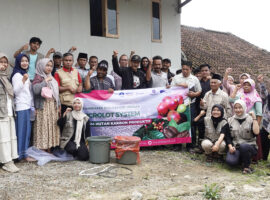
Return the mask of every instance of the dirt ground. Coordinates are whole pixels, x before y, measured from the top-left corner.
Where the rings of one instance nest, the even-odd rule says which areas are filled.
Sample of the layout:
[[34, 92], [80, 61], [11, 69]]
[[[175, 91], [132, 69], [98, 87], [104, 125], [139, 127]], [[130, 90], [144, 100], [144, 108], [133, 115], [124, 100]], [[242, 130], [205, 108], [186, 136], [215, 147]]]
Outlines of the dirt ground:
[[115, 163], [115, 156], [114, 151], [111, 151], [111, 160], [110, 164], [119, 167], [128, 167], [126, 168], [116, 168], [100, 176], [96, 175], [92, 176], [80, 176], [79, 173], [83, 170], [99, 167], [87, 172], [91, 174], [100, 170], [109, 165], [95, 165], [88, 162], [80, 162], [76, 161], [64, 162], [50, 162], [43, 166], [39, 166], [35, 163], [29, 163], [23, 162], [16, 165], [22, 170], [15, 174], [10, 174], [0, 169], [0, 199], [7, 199], [11, 200], [24, 199], [66, 199], [73, 200], [78, 199], [101, 200], [138, 200], [142, 199], [163, 200], [175, 200], [180, 199], [195, 200], [204, 199], [203, 194], [205, 190], [205, 185], [209, 185], [215, 183], [220, 187], [221, 199], [235, 199], [239, 200], [256, 199], [270, 199], [270, 175], [269, 177], [270, 170], [259, 165], [254, 165], [255, 173], [251, 175], [242, 175], [240, 169], [231, 169], [224, 165], [220, 164], [209, 164], [205, 162], [203, 156], [192, 155], [185, 152], [176, 152], [169, 150], [144, 150], [140, 152], [141, 159], [141, 163], [137, 165], [120, 165]]

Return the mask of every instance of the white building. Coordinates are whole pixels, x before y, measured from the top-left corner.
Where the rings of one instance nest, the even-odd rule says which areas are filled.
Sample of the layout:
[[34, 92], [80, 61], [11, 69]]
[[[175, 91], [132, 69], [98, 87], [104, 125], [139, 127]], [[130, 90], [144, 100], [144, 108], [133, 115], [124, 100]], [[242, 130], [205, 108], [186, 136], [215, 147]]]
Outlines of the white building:
[[102, 59], [107, 59], [110, 63], [113, 50], [118, 50], [120, 55], [124, 53], [129, 55], [131, 50], [135, 50], [137, 55], [151, 57], [157, 55], [170, 58], [174, 67], [173, 71], [179, 68], [181, 60], [180, 42], [180, 14], [177, 12], [178, 6], [181, 1], [177, 0], [0, 0], [0, 24], [1, 28], [0, 43], [0, 50], [8, 54], [10, 58], [13, 57], [13, 53], [24, 44], [28, 43], [32, 36], [40, 37], [43, 43], [39, 51], [44, 54], [52, 47], [64, 54], [71, 46], [75, 46], [79, 49], [75, 53], [75, 59], [78, 52], [87, 52], [89, 56], [95, 55]]

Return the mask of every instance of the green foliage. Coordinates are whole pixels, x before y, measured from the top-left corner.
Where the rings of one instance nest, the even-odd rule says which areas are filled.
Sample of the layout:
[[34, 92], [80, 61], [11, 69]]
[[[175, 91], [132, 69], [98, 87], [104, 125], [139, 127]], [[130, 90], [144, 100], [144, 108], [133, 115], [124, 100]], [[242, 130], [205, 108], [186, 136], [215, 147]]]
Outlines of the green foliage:
[[210, 186], [206, 185], [205, 184], [205, 189], [203, 195], [205, 196], [203, 197], [209, 200], [216, 200], [220, 199], [221, 195], [220, 197], [220, 187], [215, 183], [211, 184]]

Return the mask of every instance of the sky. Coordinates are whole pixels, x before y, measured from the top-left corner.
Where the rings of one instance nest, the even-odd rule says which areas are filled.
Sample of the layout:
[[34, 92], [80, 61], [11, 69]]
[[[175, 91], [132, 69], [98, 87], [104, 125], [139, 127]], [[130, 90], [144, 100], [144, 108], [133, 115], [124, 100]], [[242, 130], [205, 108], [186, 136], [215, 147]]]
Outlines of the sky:
[[200, 27], [211, 30], [225, 32], [229, 32], [257, 46], [270, 52], [270, 0], [193, 0], [182, 8], [181, 19], [181, 24], [194, 27]]

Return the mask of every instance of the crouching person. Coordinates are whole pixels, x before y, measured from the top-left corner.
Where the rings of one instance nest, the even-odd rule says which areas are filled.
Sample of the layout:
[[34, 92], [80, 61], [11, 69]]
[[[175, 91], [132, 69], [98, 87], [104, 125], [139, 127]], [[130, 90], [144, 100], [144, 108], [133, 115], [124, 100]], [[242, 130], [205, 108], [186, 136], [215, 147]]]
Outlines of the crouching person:
[[15, 114], [14, 109], [14, 95], [12, 86], [8, 79], [8, 59], [6, 55], [0, 52], [0, 161], [3, 165], [2, 168], [9, 172], [17, 172], [20, 170], [14, 165], [13, 159], [18, 158], [17, 145], [17, 140], [15, 127], [14, 114]]
[[235, 113], [233, 117], [229, 118], [229, 122], [231, 133], [228, 137], [226, 135], [226, 141], [228, 145], [229, 151], [226, 158], [226, 163], [231, 166], [237, 165], [241, 163], [243, 168], [242, 170], [243, 174], [248, 174], [254, 172], [250, 167], [252, 157], [256, 155], [257, 153], [256, 135], [260, 133], [259, 126], [255, 115], [252, 111], [249, 116], [246, 112], [246, 106], [245, 102], [241, 100], [236, 100], [233, 106], [234, 112]]
[[225, 153], [226, 145], [224, 139], [225, 135], [229, 130], [230, 132], [229, 126], [227, 121], [224, 117], [224, 110], [222, 106], [218, 104], [217, 104], [212, 107], [211, 113], [211, 117], [206, 117], [204, 118], [205, 128], [205, 138], [202, 142], [202, 149], [203, 149], [205, 153], [207, 158], [206, 159], [207, 162], [212, 162], [214, 157], [218, 157], [218, 161], [223, 161], [223, 156]]
[[63, 130], [60, 142], [60, 147], [64, 149], [70, 154], [71, 154], [79, 160], [82, 161], [87, 161], [89, 158], [89, 151], [86, 144], [86, 138], [90, 136], [90, 126], [89, 117], [85, 114], [82, 111], [83, 107], [83, 103], [82, 99], [78, 98], [75, 98], [73, 102], [73, 111], [71, 108], [67, 108], [63, 115], [63, 117], [58, 120], [58, 125], [63, 127]]

